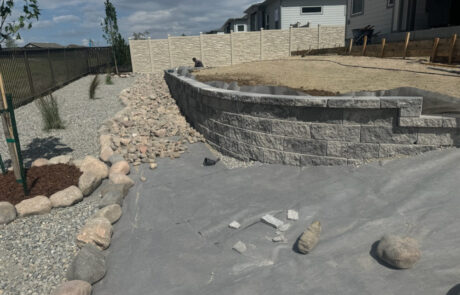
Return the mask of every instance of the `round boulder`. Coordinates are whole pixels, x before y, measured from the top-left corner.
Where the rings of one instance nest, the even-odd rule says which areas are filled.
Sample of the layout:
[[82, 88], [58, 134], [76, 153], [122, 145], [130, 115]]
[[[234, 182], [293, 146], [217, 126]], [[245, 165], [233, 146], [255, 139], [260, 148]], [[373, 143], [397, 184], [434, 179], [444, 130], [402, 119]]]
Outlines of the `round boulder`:
[[48, 197], [44, 196], [36, 196], [36, 197], [24, 200], [17, 204], [16, 205], [15, 207], [19, 217], [24, 217], [34, 215], [45, 214], [50, 212], [52, 207], [52, 204]]
[[56, 288], [51, 294], [52, 295], [91, 295], [92, 289], [91, 284], [85, 281], [78, 280], [74, 280], [72, 281], [68, 281], [63, 283]]
[[66, 276], [67, 280], [81, 280], [93, 284], [100, 280], [105, 276], [106, 272], [106, 264], [105, 257], [102, 251], [95, 246], [90, 244], [87, 244], [81, 249], [69, 267]]
[[81, 190], [77, 187], [75, 186], [71, 186], [52, 195], [49, 198], [54, 208], [65, 207], [71, 206], [72, 205], [82, 200], [83, 198], [83, 194]]
[[96, 175], [102, 179], [107, 178], [108, 176], [109, 171], [107, 166], [101, 161], [91, 156], [86, 156], [82, 162], [80, 168], [80, 169], [83, 173], [87, 172], [91, 172]]
[[131, 188], [133, 185], [134, 187], [134, 182], [131, 178], [126, 175], [119, 173], [111, 173], [109, 177], [110, 180], [115, 184], [120, 184], [124, 185], [129, 188]]
[[0, 202], [0, 225], [3, 224], [7, 224], [14, 220], [16, 217], [16, 210], [14, 206], [11, 203], [7, 202]]
[[101, 183], [102, 179], [97, 175], [91, 172], [87, 172], [85, 173], [84, 173], [80, 176], [78, 186], [79, 188], [82, 192], [84, 196], [87, 196], [91, 194]]
[[31, 167], [39, 167], [48, 165], [49, 161], [47, 159], [41, 158], [37, 158], [39, 159], [34, 160], [31, 165]]
[[418, 243], [415, 239], [408, 237], [403, 237], [392, 235], [386, 235], [381, 238], [378, 244], [376, 251], [377, 256], [383, 261], [396, 268], [403, 269], [407, 269], [412, 268], [415, 264], [421, 257], [421, 251], [419, 250]]
[[120, 205], [116, 204], [112, 204], [105, 207], [101, 209], [94, 214], [92, 218], [104, 217], [105, 218], [111, 222], [112, 224], [119, 220], [122, 214], [122, 210]]
[[312, 251], [317, 244], [318, 243], [321, 231], [321, 225], [319, 221], [315, 221], [317, 222], [312, 223], [307, 229], [300, 237], [298, 241], [297, 248], [300, 253], [305, 254], [306, 254]]
[[99, 249], [104, 250], [108, 248], [111, 242], [112, 230], [112, 226], [110, 221], [106, 218], [102, 217], [91, 219], [88, 220], [77, 236], [77, 245], [81, 247], [87, 244], [92, 244], [98, 247]]
[[110, 174], [114, 173], [118, 173], [126, 175], [129, 174], [130, 170], [130, 168], [129, 163], [125, 160], [121, 161], [120, 161], [112, 165], [110, 169]]

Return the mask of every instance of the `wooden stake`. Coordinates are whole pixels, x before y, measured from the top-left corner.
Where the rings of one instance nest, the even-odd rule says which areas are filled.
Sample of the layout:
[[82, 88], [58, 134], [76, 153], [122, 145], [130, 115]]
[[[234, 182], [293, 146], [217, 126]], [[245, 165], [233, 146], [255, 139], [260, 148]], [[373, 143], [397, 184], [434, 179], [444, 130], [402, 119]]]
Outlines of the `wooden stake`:
[[404, 51], [403, 55], [403, 59], [406, 59], [407, 55], [407, 51], [410, 39], [410, 32], [407, 32], [405, 40]]
[[351, 54], [352, 49], [353, 45], [353, 40], [354, 42], [353, 38], [351, 38], [349, 44], [348, 50], [348, 54]]
[[[16, 142], [15, 144], [11, 120], [9, 113], [3, 111], [1, 115], [2, 117], [2, 122], [4, 133], [6, 139], [9, 152], [11, 159], [16, 180], [22, 180], [21, 170], [20, 167], [19, 160], [16, 147]], [[2, 98], [2, 102], [0, 104], [0, 110], [4, 111], [8, 108], [2, 75], [0, 72], [0, 89]]]
[[434, 43], [431, 56], [430, 57], [430, 62], [434, 62], [435, 58], [436, 58], [438, 46], [440, 41], [440, 38], [435, 38], [434, 41]]
[[368, 38], [366, 34], [364, 37], [363, 49], [362, 50], [362, 55], [365, 56], [367, 44]]
[[456, 44], [457, 36], [457, 34], [454, 34], [451, 39], [451, 42], [449, 50], [448, 64], [451, 64], [452, 62], [454, 49]]
[[380, 57], [383, 58], [384, 56], [384, 51], [386, 43], [386, 38], [382, 38], [382, 44]]

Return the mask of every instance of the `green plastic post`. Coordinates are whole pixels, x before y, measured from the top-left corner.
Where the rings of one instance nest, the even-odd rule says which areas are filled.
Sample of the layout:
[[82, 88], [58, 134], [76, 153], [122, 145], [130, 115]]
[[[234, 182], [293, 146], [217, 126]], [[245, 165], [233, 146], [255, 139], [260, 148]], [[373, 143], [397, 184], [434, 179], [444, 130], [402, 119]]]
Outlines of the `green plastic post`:
[[10, 113], [10, 117], [12, 125], [13, 132], [17, 154], [18, 154], [18, 159], [20, 168], [21, 180], [18, 180], [18, 183], [22, 183], [25, 195], [28, 196], [29, 194], [26, 181], [26, 175], [23, 163], [22, 155], [20, 147], [20, 143], [18, 134], [17, 129], [12, 98], [11, 94], [6, 95], [8, 111]]

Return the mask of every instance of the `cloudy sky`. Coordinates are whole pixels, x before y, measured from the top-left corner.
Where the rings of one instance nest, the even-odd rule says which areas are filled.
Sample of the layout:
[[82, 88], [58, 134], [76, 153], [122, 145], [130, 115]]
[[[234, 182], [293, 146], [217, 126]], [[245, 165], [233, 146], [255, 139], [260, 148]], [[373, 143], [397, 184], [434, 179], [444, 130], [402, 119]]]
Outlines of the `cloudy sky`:
[[[134, 32], [140, 32], [149, 31], [152, 38], [165, 38], [167, 34], [176, 35], [194, 35], [220, 27], [228, 18], [242, 16], [244, 10], [258, 0], [116, 0], [111, 0], [117, 11], [120, 30], [123, 36], [127, 38]], [[95, 40], [96, 45], [105, 45], [100, 24], [105, 14], [104, 7], [104, 0], [38, 0], [41, 13], [39, 21], [34, 23], [32, 29], [21, 31], [22, 40], [17, 42], [19, 46], [29, 42], [55, 42], [63, 45], [72, 44], [87, 44], [89, 39]], [[22, 6], [22, 0], [14, 0], [18, 7]]]

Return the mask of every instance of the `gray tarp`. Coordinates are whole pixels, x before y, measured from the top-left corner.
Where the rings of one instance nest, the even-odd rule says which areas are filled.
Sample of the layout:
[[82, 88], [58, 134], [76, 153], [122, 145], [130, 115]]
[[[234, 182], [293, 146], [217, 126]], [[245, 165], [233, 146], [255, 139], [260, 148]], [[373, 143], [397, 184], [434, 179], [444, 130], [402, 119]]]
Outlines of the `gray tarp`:
[[[228, 170], [221, 163], [212, 167], [201, 167], [203, 157], [211, 155], [204, 145], [196, 144], [182, 158], [174, 160], [158, 160], [159, 168], [153, 171], [142, 165], [139, 173], [149, 179], [144, 183], [138, 181], [125, 200], [122, 219], [115, 225], [112, 244], [108, 250], [108, 273], [102, 281], [94, 286], [94, 295], [145, 295], [149, 294], [226, 295], [261, 294], [268, 295], [291, 294], [346, 294], [403, 295], [408, 294], [451, 295], [460, 293], [460, 164], [460, 150], [454, 149], [428, 153], [417, 157], [395, 160], [385, 164], [373, 163], [359, 168], [345, 167], [309, 167], [303, 168], [275, 165], [259, 165], [255, 167]], [[419, 241], [423, 257], [412, 270], [394, 270], [381, 265], [370, 253], [374, 243], [385, 233], [410, 235]], [[288, 244], [276, 244], [269, 240], [276, 230], [258, 221], [261, 215], [271, 212], [284, 221], [286, 209], [297, 209], [301, 216], [286, 233]], [[311, 254], [303, 255], [293, 252], [292, 247], [298, 236], [315, 220], [321, 221], [323, 230], [319, 244]], [[231, 249], [239, 239], [248, 245], [248, 251], [242, 255]], [[233, 219], [242, 223], [242, 229], [234, 230], [226, 227]], [[137, 180], [139, 175], [133, 172], [132, 177]]]

